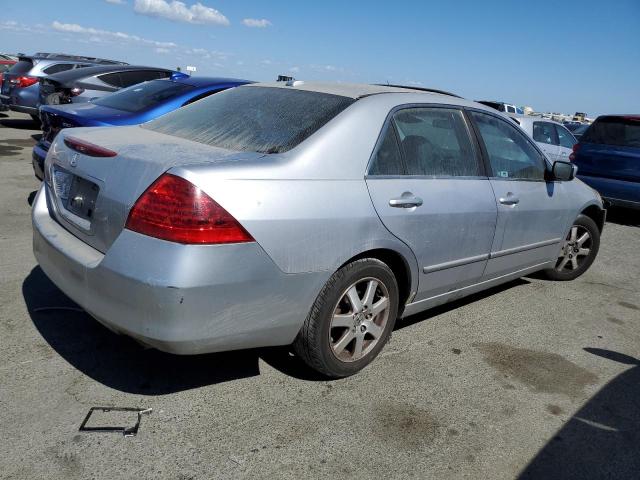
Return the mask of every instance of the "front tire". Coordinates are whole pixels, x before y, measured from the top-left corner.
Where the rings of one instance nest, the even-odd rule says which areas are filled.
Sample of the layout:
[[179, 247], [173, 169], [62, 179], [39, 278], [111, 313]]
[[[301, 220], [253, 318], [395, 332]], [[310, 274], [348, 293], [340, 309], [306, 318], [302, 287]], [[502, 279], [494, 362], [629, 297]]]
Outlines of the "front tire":
[[294, 351], [309, 367], [328, 377], [339, 378], [353, 375], [365, 367], [377, 356], [388, 340], [395, 324], [398, 308], [399, 295], [397, 282], [392, 270], [384, 263], [374, 258], [365, 258], [347, 264], [334, 273], [325, 285], [316, 299], [294, 343]]
[[595, 259], [599, 250], [600, 242], [600, 232], [596, 224], [591, 218], [584, 215], [579, 215], [570, 229], [554, 268], [548, 269], [544, 271], [545, 275], [551, 280], [564, 281], [573, 280], [587, 271]]

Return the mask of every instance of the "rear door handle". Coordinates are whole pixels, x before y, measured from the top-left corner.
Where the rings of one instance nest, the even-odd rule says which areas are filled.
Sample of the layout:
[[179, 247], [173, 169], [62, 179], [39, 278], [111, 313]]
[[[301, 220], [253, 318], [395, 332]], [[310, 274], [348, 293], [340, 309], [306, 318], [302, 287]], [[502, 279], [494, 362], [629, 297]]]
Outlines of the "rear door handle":
[[511, 192], [508, 192], [505, 197], [502, 197], [498, 199], [501, 204], [510, 206], [515, 205], [519, 203], [519, 198]]
[[408, 196], [406, 197], [402, 197], [389, 200], [389, 206], [397, 208], [410, 208], [422, 206], [423, 202], [421, 198], [413, 196]]

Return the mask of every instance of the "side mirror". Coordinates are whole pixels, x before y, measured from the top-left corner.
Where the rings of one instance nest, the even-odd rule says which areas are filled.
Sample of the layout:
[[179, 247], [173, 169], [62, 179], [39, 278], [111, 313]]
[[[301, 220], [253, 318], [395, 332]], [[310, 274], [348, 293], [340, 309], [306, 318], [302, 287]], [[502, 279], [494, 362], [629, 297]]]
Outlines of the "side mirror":
[[569, 162], [559, 161], [554, 161], [552, 169], [552, 180], [565, 181], [570, 181], [574, 179], [576, 175], [577, 171], [577, 167], [573, 164]]

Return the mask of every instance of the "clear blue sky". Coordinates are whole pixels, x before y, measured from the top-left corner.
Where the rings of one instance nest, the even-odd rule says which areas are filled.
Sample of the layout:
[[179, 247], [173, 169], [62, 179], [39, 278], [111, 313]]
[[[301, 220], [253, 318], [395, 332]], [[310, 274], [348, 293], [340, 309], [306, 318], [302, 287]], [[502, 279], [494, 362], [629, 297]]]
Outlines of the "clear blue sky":
[[57, 51], [118, 59], [134, 63], [170, 67], [196, 65], [199, 75], [234, 76], [257, 80], [273, 80], [279, 73], [289, 73], [300, 79], [333, 80], [349, 82], [386, 82], [422, 85], [451, 91], [472, 99], [497, 99], [531, 106], [540, 111], [603, 113], [640, 113], [640, 0], [542, 0], [532, 1], [500, 0], [398, 1], [394, 2], [346, 1], [183, 0], [182, 5], [171, 0], [48, 0], [4, 1], [0, 8], [0, 51], [14, 52]]

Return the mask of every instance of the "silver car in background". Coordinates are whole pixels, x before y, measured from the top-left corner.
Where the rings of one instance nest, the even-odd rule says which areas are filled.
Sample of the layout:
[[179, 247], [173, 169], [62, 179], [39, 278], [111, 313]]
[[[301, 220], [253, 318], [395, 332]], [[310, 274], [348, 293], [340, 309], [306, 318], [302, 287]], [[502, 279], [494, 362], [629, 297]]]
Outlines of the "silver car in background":
[[565, 162], [550, 163], [532, 141], [510, 119], [490, 108], [450, 95], [383, 86], [291, 82], [243, 86], [214, 95], [141, 126], [65, 129], [58, 135], [46, 158], [45, 179], [33, 207], [34, 252], [43, 270], [59, 288], [105, 326], [164, 351], [185, 354], [289, 344], [308, 365], [331, 378], [356, 373], [375, 358], [389, 338], [397, 317], [404, 317], [540, 270], [552, 279], [569, 280], [581, 275], [595, 259], [605, 214], [600, 196], [575, 178], [575, 167]]
[[572, 133], [563, 125], [557, 122], [539, 117], [519, 115], [511, 115], [510, 117], [518, 122], [521, 128], [536, 142], [539, 147], [551, 161], [569, 161], [569, 157], [573, 151], [573, 147], [578, 141]]

